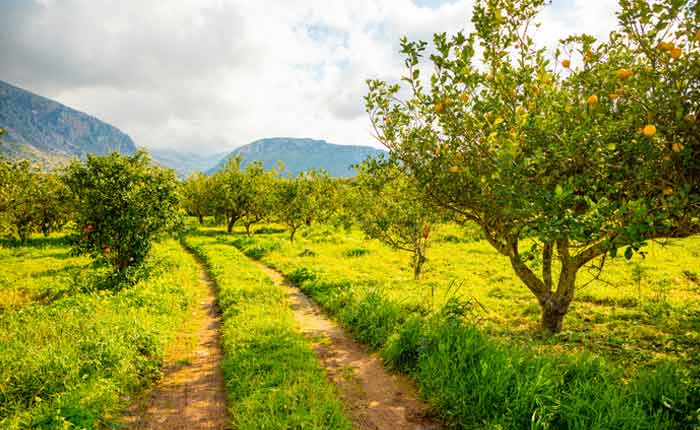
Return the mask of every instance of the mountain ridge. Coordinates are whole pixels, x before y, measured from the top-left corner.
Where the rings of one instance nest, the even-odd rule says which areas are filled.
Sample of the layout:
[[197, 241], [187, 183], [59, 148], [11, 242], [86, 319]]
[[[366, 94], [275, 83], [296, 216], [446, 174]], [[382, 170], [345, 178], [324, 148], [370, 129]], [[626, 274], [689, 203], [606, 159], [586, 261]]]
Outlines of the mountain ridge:
[[[52, 169], [64, 164], [76, 157], [83, 158], [89, 154], [105, 155], [114, 151], [127, 155], [134, 154], [138, 150], [130, 136], [117, 128], [89, 114], [77, 110], [45, 97], [0, 80], [0, 128], [7, 130], [0, 144], [0, 154], [17, 159], [28, 159]], [[228, 159], [241, 155], [243, 166], [255, 160], [262, 162], [266, 169], [276, 168], [280, 160], [285, 166], [285, 173], [293, 175], [312, 169], [324, 169], [333, 177], [348, 177], [356, 175], [352, 166], [386, 151], [367, 146], [333, 144], [321, 139], [281, 137], [259, 139], [230, 151], [205, 155], [198, 154], [193, 151], [184, 152], [171, 149], [146, 149], [157, 164], [175, 170], [179, 177], [184, 178], [197, 171], [213, 174], [224, 166]]]
[[253, 161], [260, 161], [266, 169], [276, 168], [279, 160], [285, 165], [285, 171], [293, 175], [312, 169], [324, 169], [333, 177], [350, 177], [355, 175], [352, 165], [360, 163], [366, 158], [387, 152], [381, 149], [359, 145], [342, 145], [330, 143], [322, 139], [279, 137], [259, 139], [233, 150], [216, 165], [205, 173], [210, 175], [221, 169], [229, 159], [241, 155], [243, 167]]
[[51, 166], [67, 161], [74, 157], [84, 158], [88, 154], [104, 155], [114, 151], [124, 154], [134, 154], [137, 149], [131, 137], [117, 128], [95, 117], [48, 98], [0, 80], [0, 127], [6, 130], [0, 152], [13, 158], [27, 158]]

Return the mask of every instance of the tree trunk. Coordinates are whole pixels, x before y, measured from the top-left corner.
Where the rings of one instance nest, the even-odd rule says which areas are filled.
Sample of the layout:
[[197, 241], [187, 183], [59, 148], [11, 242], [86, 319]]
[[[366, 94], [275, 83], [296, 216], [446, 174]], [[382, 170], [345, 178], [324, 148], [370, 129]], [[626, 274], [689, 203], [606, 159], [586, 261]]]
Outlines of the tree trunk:
[[567, 312], [574, 296], [576, 274], [579, 267], [575, 261], [569, 256], [567, 241], [562, 241], [557, 243], [559, 257], [562, 267], [555, 291], [553, 290], [551, 269], [552, 251], [552, 244], [545, 244], [543, 251], [543, 275], [541, 279], [523, 262], [519, 253], [516, 240], [509, 243], [511, 251], [509, 255], [512, 267], [520, 279], [537, 298], [542, 308], [542, 327], [552, 333], [561, 332], [563, 319]]
[[250, 237], [251, 235], [251, 225], [253, 224], [247, 223], [245, 225], [246, 234]]
[[561, 304], [556, 296], [553, 296], [542, 305], [542, 327], [553, 334], [558, 333], [562, 330], [563, 320], [569, 306], [564, 306]]
[[426, 259], [421, 250], [417, 249], [414, 253], [413, 263], [414, 273], [414, 280], [418, 280], [420, 277], [422, 269], [422, 265], [423, 265]]
[[562, 330], [563, 320], [569, 309], [569, 307], [574, 297], [575, 282], [576, 276], [576, 269], [569, 267], [563, 267], [558, 283], [557, 290], [541, 303], [542, 309], [542, 327], [552, 333], [558, 333]]
[[202, 225], [204, 224], [203, 215], [199, 214], [198, 216], [199, 224]]
[[17, 234], [21, 242], [24, 243], [29, 239], [31, 233], [30, 228], [27, 224], [29, 223], [15, 223]]
[[291, 227], [290, 238], [290, 242], [293, 243], [294, 241], [294, 237], [297, 230], [296, 226], [295, 228], [294, 226], [292, 229]]
[[232, 233], [233, 228], [235, 224], [238, 219], [237, 217], [230, 217], [229, 220], [227, 227], [227, 231], [229, 234]]
[[119, 259], [114, 263], [116, 267], [116, 271], [121, 272], [122, 272], [128, 268], [129, 266], [129, 260]]

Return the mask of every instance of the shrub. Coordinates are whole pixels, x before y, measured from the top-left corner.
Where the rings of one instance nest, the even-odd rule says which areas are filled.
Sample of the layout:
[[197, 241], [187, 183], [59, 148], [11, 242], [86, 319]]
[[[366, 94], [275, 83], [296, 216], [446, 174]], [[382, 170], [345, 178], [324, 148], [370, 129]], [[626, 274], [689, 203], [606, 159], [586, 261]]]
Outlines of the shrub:
[[350, 258], [363, 256], [369, 254], [369, 250], [365, 248], [353, 248], [347, 250], [343, 252], [343, 255]]
[[124, 276], [127, 269], [141, 266], [151, 247], [154, 239], [178, 225], [177, 181], [173, 172], [154, 166], [145, 152], [139, 152], [132, 156], [124, 156], [114, 153], [108, 156], [89, 156], [85, 162], [75, 161], [69, 166], [65, 181], [76, 197], [76, 225], [73, 237], [75, 251], [80, 254], [88, 254], [99, 261], [108, 263], [118, 275]]
[[304, 257], [314, 257], [317, 255], [316, 252], [311, 249], [307, 248], [305, 248], [299, 255], [299, 256]]

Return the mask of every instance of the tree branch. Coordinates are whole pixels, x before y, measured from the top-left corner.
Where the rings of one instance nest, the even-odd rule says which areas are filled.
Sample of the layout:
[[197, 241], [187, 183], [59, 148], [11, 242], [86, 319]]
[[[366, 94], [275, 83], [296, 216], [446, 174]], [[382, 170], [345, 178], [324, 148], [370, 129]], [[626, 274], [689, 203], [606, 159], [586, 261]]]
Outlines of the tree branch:
[[543, 281], [539, 279], [529, 267], [523, 262], [518, 250], [518, 241], [516, 237], [515, 239], [511, 239], [509, 257], [514, 270], [518, 276], [538, 299], [538, 300], [542, 306], [551, 294], [551, 290], [547, 289]]
[[552, 261], [553, 247], [553, 243], [547, 241], [544, 245], [542, 254], [543, 262], [542, 275], [545, 287], [546, 288], [551, 291], [552, 285]]

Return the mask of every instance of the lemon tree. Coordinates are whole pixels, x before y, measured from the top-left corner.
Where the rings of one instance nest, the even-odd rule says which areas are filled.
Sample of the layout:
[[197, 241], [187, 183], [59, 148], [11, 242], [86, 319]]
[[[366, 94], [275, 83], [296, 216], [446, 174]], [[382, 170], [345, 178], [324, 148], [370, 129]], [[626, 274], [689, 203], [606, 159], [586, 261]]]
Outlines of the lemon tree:
[[273, 200], [273, 187], [275, 182], [276, 170], [266, 171], [263, 165], [260, 161], [255, 161], [246, 166], [246, 172], [247, 186], [252, 190], [254, 197], [248, 206], [248, 210], [241, 220], [248, 236], [252, 234], [252, 226], [264, 220], [270, 216], [272, 212]]
[[211, 181], [203, 172], [196, 172], [191, 175], [181, 184], [180, 189], [181, 204], [188, 214], [197, 217], [200, 225], [204, 223], [204, 216], [212, 214], [212, 206], [213, 194], [211, 186]]
[[274, 218], [288, 227], [290, 232], [290, 242], [294, 241], [295, 235], [299, 228], [305, 225], [309, 227], [312, 223], [326, 221], [333, 213], [333, 204], [336, 184], [330, 179], [328, 173], [324, 171], [311, 170], [300, 174], [293, 178], [278, 178], [274, 185], [272, 193], [272, 213]]
[[414, 178], [405, 174], [396, 164], [380, 159], [369, 159], [362, 164], [355, 182], [355, 203], [353, 207], [357, 223], [366, 235], [379, 240], [397, 249], [411, 253], [413, 257], [411, 263], [415, 279], [419, 279], [423, 267], [430, 242], [432, 229], [440, 220], [438, 211], [426, 201]]
[[488, 242], [509, 259], [516, 274], [541, 304], [543, 328], [558, 333], [575, 294], [578, 271], [588, 265], [601, 271], [606, 258], [622, 253], [629, 259], [648, 239], [686, 236], [700, 232], [700, 149], [697, 116], [699, 110], [700, 44], [698, 3], [684, 0], [621, 0], [617, 30], [602, 42], [584, 34], [565, 38], [554, 54], [536, 45], [531, 34], [537, 29], [537, 15], [545, 5], [543, 0], [480, 0], [473, 9], [474, 33], [435, 34], [429, 51], [427, 42], [401, 40], [407, 72], [399, 84], [370, 79], [366, 106], [381, 142], [418, 182], [432, 202], [481, 227]]

